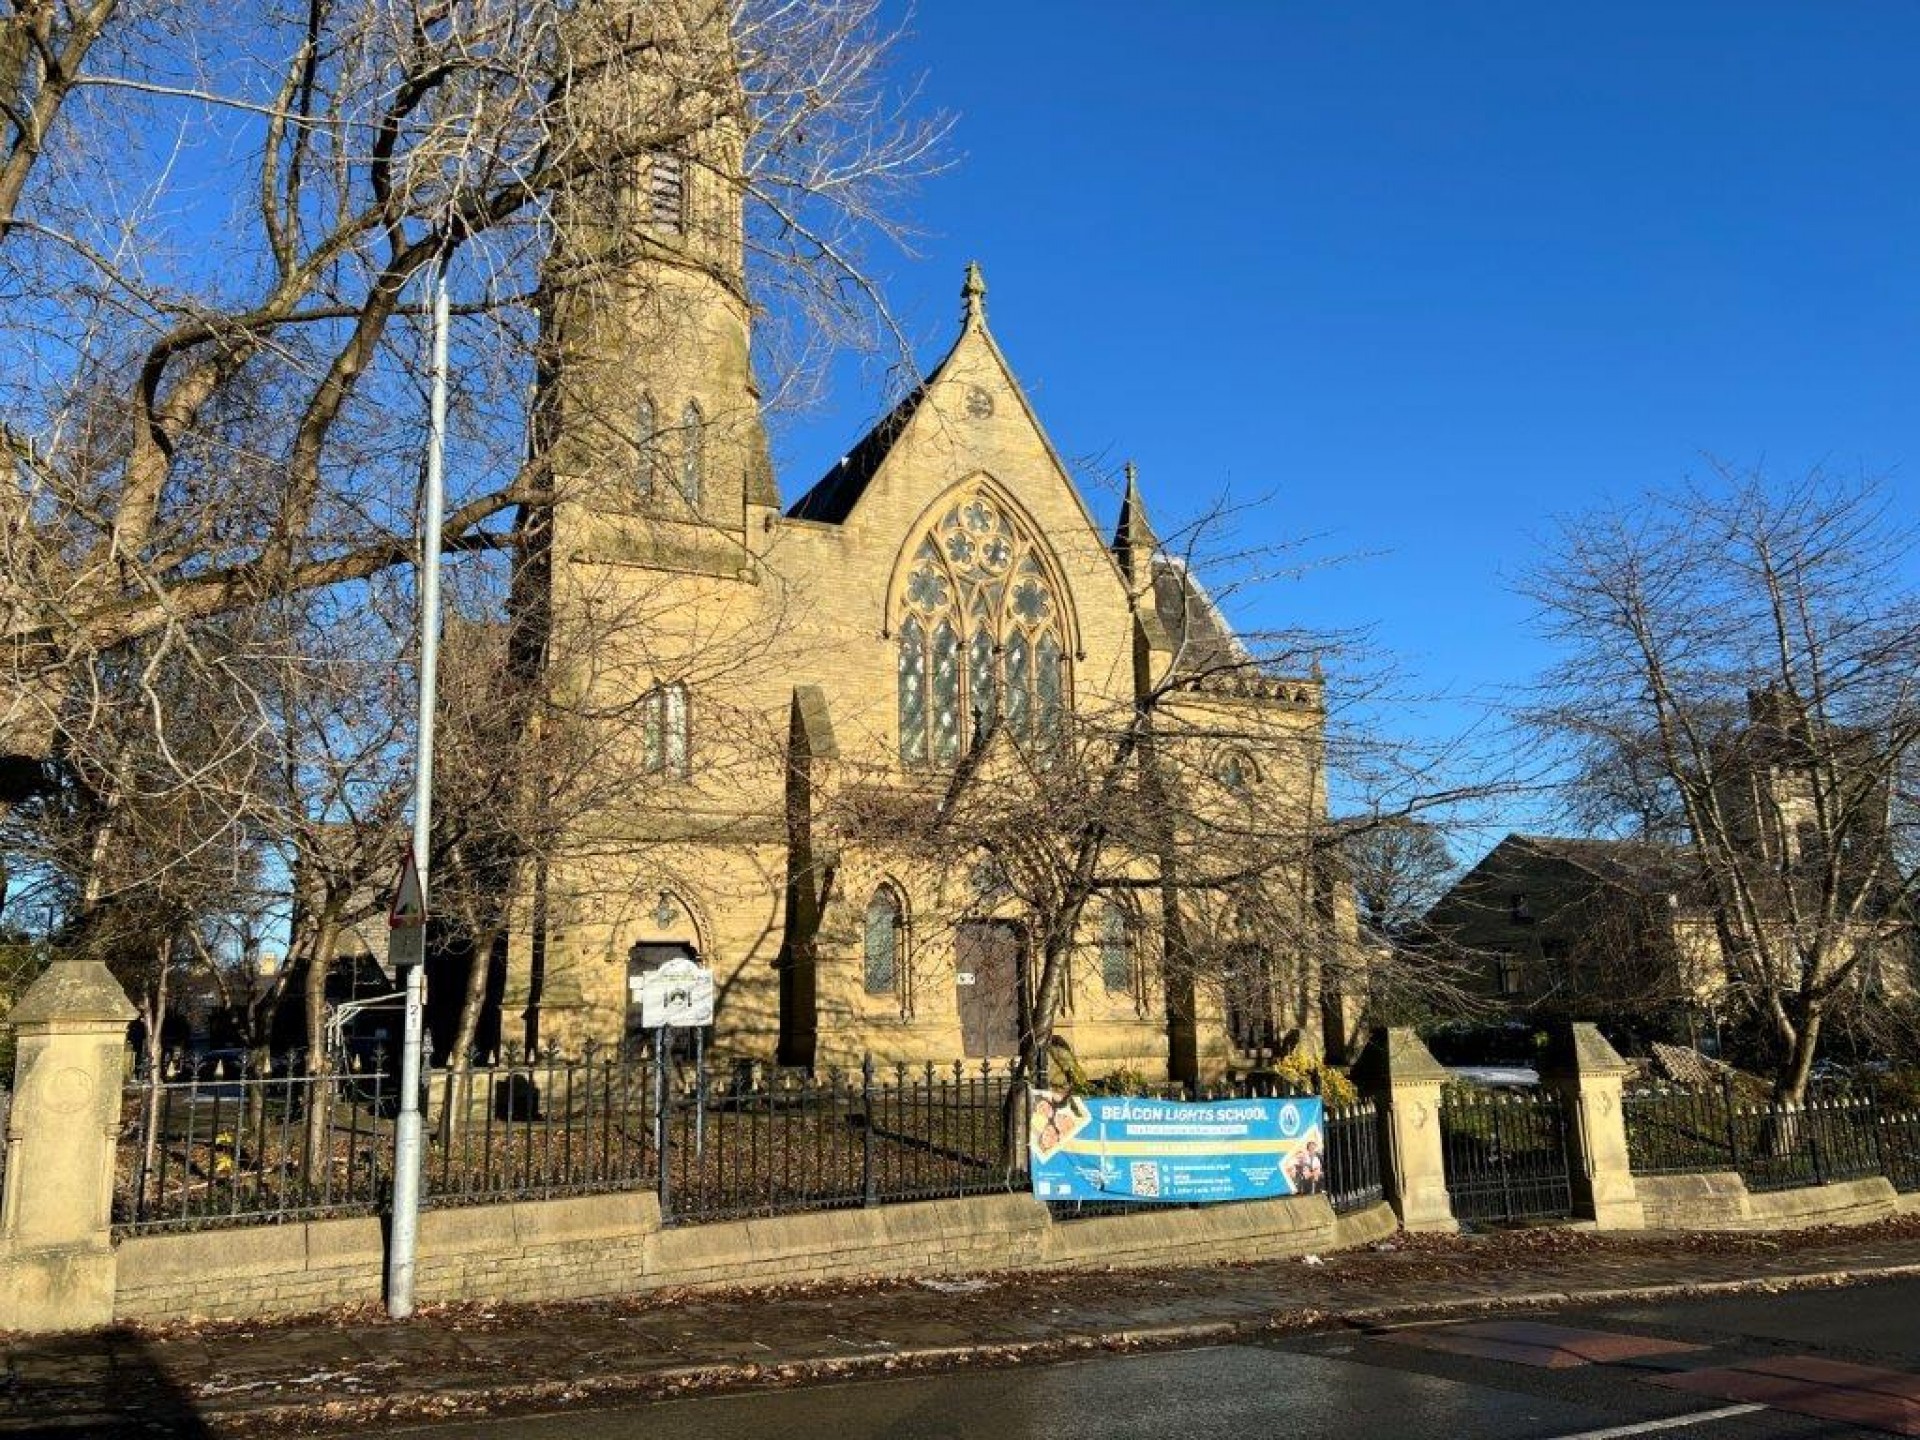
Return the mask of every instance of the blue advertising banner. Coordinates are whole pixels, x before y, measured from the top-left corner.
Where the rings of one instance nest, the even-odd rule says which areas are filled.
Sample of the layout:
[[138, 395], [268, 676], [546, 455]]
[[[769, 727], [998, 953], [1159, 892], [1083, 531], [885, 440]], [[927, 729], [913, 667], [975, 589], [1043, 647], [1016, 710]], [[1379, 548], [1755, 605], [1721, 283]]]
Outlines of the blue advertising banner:
[[1122, 1097], [1083, 1097], [1030, 1091], [1030, 1169], [1033, 1194], [1044, 1200], [1115, 1200], [1166, 1203], [1195, 1203], [1319, 1193], [1325, 1186], [1321, 1101], [1318, 1097], [1191, 1102]]

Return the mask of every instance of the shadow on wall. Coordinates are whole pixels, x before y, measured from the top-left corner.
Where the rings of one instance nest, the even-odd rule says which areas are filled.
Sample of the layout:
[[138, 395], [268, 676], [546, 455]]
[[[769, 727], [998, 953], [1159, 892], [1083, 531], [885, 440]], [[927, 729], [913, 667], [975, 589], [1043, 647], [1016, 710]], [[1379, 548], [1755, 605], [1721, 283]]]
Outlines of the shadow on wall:
[[74, 1335], [14, 1336], [6, 1345], [9, 1384], [0, 1403], [0, 1426], [8, 1435], [86, 1437], [90, 1440], [150, 1440], [158, 1434], [177, 1440], [213, 1440], [215, 1432], [203, 1421], [180, 1375], [191, 1362], [191, 1341], [183, 1341], [175, 1355], [166, 1341], [120, 1328]]

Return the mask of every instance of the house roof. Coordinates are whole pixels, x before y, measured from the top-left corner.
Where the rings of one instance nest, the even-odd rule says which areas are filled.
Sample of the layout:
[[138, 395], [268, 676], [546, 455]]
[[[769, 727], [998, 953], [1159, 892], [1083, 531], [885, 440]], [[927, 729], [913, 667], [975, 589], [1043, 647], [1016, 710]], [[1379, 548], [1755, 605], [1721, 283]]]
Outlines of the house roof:
[[1611, 884], [1638, 890], [1672, 890], [1691, 882], [1697, 868], [1690, 853], [1684, 847], [1647, 841], [1576, 838], [1533, 835], [1516, 835], [1510, 838], [1545, 856], [1565, 861]]

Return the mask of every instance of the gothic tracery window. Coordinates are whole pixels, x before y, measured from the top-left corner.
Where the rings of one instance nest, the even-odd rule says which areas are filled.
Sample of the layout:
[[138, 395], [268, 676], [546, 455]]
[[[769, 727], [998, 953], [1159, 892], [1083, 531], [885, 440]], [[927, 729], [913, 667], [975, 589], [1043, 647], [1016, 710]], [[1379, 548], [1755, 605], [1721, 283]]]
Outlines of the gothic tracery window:
[[900, 752], [908, 766], [951, 764], [997, 723], [1024, 747], [1049, 751], [1064, 735], [1070, 696], [1061, 601], [1038, 539], [989, 495], [973, 489], [944, 511], [913, 547], [898, 620]]

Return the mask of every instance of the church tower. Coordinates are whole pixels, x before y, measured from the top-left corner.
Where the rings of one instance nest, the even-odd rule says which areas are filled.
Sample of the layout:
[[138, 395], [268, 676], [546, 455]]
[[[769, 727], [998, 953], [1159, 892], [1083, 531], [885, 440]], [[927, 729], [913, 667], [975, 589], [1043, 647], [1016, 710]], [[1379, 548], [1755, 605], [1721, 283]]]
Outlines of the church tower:
[[744, 158], [748, 120], [724, 4], [716, 0], [586, 0], [575, 13], [555, 161], [582, 163], [583, 176], [554, 197], [552, 244], [543, 270], [537, 437], [561, 505], [554, 540], [562, 555], [584, 546], [614, 561], [737, 572], [751, 511], [771, 511], [778, 503], [752, 369], [744, 252]]
[[[548, 163], [564, 175], [551, 196], [551, 232], [540, 274], [532, 459], [553, 498], [521, 512], [511, 600], [514, 666], [530, 687], [550, 699], [540, 715], [559, 755], [591, 754], [596, 768], [569, 826], [618, 834], [645, 861], [632, 874], [566, 857], [574, 833], [535, 863], [522, 943], [525, 956], [504, 1001], [524, 1018], [526, 1043], [575, 1044], [586, 1005], [621, 1005], [630, 957], [674, 953], [705, 958], [725, 940], [697, 921], [667, 850], [634, 838], [666, 823], [677, 837], [737, 829], [742, 808], [780, 815], [778, 775], [752, 786], [721, 739], [738, 727], [722, 719], [724, 686], [753, 645], [767, 591], [753, 547], [779, 506], [752, 367], [743, 201], [750, 119], [724, 0], [579, 0], [565, 23]], [[590, 945], [580, 938], [590, 920], [606, 928]], [[719, 894], [721, 910], [744, 903]]]

